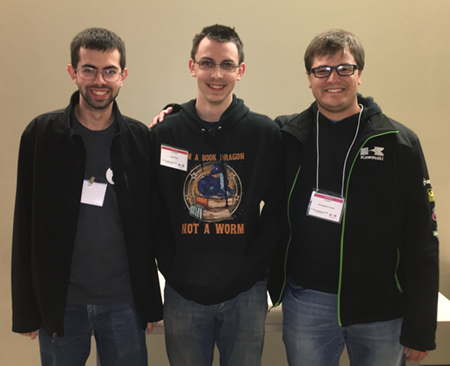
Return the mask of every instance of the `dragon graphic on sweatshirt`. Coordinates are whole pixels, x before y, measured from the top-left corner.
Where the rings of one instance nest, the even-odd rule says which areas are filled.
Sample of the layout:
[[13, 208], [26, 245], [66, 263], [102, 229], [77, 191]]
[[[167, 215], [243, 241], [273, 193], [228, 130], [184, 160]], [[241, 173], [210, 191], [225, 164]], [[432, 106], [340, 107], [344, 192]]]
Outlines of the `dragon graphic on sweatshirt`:
[[240, 178], [232, 167], [223, 161], [215, 161], [197, 165], [187, 176], [184, 186], [184, 199], [191, 216], [203, 222], [214, 222], [233, 219], [233, 214], [238, 207], [242, 196], [242, 186]]

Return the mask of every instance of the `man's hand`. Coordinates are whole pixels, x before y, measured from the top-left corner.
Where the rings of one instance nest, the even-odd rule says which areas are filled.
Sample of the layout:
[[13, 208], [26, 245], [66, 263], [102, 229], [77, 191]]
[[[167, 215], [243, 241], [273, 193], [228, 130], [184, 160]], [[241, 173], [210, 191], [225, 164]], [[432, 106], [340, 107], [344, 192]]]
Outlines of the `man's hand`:
[[20, 333], [20, 335], [28, 337], [32, 340], [35, 340], [33, 339], [37, 338], [38, 334], [38, 330], [35, 331], [27, 333]]
[[426, 351], [424, 352], [416, 350], [411, 349], [411, 348], [406, 347], [404, 348], [404, 352], [406, 355], [406, 361], [420, 361], [424, 359], [428, 354], [430, 352]]
[[158, 122], [160, 123], [164, 121], [165, 116], [171, 113], [173, 109], [172, 107], [168, 107], [167, 109], [162, 110], [159, 114], [154, 117], [149, 127], [149, 129], [153, 128]]
[[159, 322], [150, 322], [148, 323], [147, 324], [147, 330], [150, 334], [153, 330], [153, 327]]

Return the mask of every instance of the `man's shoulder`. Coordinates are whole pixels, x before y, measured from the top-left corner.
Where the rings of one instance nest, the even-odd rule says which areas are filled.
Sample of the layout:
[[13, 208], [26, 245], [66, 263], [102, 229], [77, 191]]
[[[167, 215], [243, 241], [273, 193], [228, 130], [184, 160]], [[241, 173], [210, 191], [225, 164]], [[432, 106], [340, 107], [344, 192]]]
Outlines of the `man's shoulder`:
[[182, 113], [176, 113], [165, 116], [164, 121], [160, 123], [158, 123], [153, 127], [152, 128], [152, 132], [157, 133], [163, 133], [169, 131], [175, 130], [178, 131], [184, 127], [185, 123]]
[[49, 131], [53, 130], [57, 131], [58, 130], [65, 125], [65, 119], [64, 117], [65, 109], [60, 109], [53, 111], [44, 113], [37, 116], [25, 127], [24, 133], [29, 133], [33, 131]]
[[410, 128], [394, 119], [389, 117], [382, 113], [374, 116], [371, 119], [372, 124], [377, 128], [388, 128], [398, 132], [396, 135], [400, 143], [411, 146], [415, 144], [418, 139], [417, 134]]
[[249, 111], [245, 118], [246, 118], [251, 122], [255, 123], [258, 127], [262, 128], [271, 129], [279, 129], [279, 128], [273, 119], [272, 119], [268, 116], [261, 113], [258, 113], [253, 111]]
[[404, 124], [397, 121], [391, 118], [386, 116], [387, 120], [392, 124], [394, 128], [398, 130], [399, 132], [400, 133], [411, 138], [416, 138], [417, 136], [415, 132]]
[[296, 113], [288, 115], [283, 115], [276, 117], [275, 121], [280, 128], [282, 128], [289, 125], [299, 125], [305, 123], [306, 123], [311, 120], [311, 111], [309, 108], [300, 113]]
[[190, 101], [181, 105], [177, 105], [178, 107], [175, 111], [170, 114], [166, 115], [163, 122], [159, 123], [152, 127], [152, 133], [158, 135], [175, 132], [177, 136], [183, 133], [183, 131], [187, 131], [188, 127], [192, 121], [195, 117], [192, 111], [192, 101]]
[[43, 113], [34, 118], [29, 125], [37, 124], [42, 125], [42, 124], [53, 123], [63, 122], [67, 121], [70, 112], [74, 105], [75, 101], [79, 97], [76, 91], [71, 97], [70, 104], [63, 108], [56, 109], [52, 111]]
[[48, 121], [55, 120], [57, 120], [61, 118], [66, 110], [65, 108], [61, 108], [53, 111], [43, 113], [34, 118], [33, 122], [34, 121], [35, 121], [39, 123], [44, 123]]
[[148, 130], [148, 127], [142, 122], [134, 118], [128, 116], [122, 115], [121, 114], [122, 121], [126, 123], [130, 129], [147, 130]]

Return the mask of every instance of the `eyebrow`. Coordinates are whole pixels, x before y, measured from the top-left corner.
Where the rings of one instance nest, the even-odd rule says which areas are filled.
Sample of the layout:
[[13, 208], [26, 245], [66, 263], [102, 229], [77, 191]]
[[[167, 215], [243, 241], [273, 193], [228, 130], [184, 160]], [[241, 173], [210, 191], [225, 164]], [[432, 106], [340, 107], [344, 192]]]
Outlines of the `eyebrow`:
[[[82, 64], [81, 67], [91, 68], [94, 69], [98, 70], [99, 69], [95, 66], [90, 64]], [[101, 70], [114, 69], [120, 70], [120, 68], [116, 66], [113, 65], [107, 66]]]
[[[216, 62], [213, 58], [207, 57], [201, 57], [200, 60], [208, 60], [212, 61], [216, 63]], [[224, 62], [232, 62], [236, 64], [236, 62], [234, 60], [230, 59], [225, 59], [221, 61], [221, 63]]]
[[332, 67], [347, 66], [352, 66], [356, 64], [344, 63], [342, 64], [340, 64], [335, 66], [323, 65], [315, 67], [315, 68], [326, 67]]

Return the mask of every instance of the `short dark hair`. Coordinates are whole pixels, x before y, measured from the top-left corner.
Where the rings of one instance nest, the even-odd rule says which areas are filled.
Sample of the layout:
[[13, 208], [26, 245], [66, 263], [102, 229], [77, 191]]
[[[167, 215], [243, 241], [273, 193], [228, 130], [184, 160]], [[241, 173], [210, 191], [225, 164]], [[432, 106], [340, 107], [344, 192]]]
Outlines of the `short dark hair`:
[[236, 32], [235, 29], [230, 27], [216, 24], [211, 26], [204, 27], [201, 32], [195, 35], [193, 39], [193, 44], [191, 52], [191, 57], [194, 61], [200, 43], [205, 37], [214, 40], [218, 42], [233, 42], [237, 47], [239, 58], [239, 64], [241, 64], [244, 60], [243, 43]]
[[75, 36], [70, 44], [71, 56], [71, 63], [74, 68], [78, 67], [80, 51], [81, 47], [88, 49], [102, 51], [111, 51], [118, 50], [120, 55], [120, 65], [122, 72], [125, 68], [126, 64], [126, 52], [124, 43], [118, 35], [111, 31], [101, 28], [89, 28], [84, 30]]
[[364, 69], [364, 50], [363, 46], [357, 37], [353, 33], [340, 29], [332, 29], [317, 35], [310, 43], [305, 53], [304, 60], [307, 73], [309, 73], [311, 69], [316, 56], [332, 56], [340, 51], [344, 51], [348, 47], [355, 60], [356, 63], [361, 71]]

